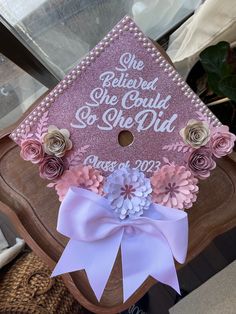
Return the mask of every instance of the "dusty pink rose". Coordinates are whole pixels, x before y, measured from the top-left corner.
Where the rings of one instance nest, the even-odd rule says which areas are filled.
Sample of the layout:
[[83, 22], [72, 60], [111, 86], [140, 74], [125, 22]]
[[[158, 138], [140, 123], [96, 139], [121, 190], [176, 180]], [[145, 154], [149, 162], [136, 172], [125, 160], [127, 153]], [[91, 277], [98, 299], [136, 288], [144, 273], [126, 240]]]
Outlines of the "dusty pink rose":
[[215, 131], [213, 134], [211, 138], [211, 142], [210, 142], [213, 155], [218, 158], [220, 158], [227, 155], [231, 153], [233, 149], [235, 140], [236, 140], [236, 136], [233, 134], [229, 132], [229, 128], [226, 126], [222, 126], [220, 127], [215, 129]]
[[200, 148], [195, 150], [189, 155], [188, 160], [188, 166], [192, 173], [197, 177], [201, 179], [204, 179], [210, 176], [210, 171], [216, 167], [216, 163], [215, 162], [212, 158], [212, 154], [210, 149], [208, 148]]
[[64, 166], [63, 161], [61, 158], [53, 156], [46, 156], [42, 162], [39, 167], [39, 173], [42, 178], [50, 180], [54, 180], [61, 176], [63, 174], [64, 170]]
[[153, 201], [156, 203], [173, 208], [182, 209], [190, 208], [196, 200], [198, 191], [199, 190], [197, 185], [198, 181], [189, 170], [185, 166], [172, 165], [165, 165], [158, 170], [154, 172], [154, 173], [150, 180], [151, 180], [152, 190], [153, 188], [152, 197]]
[[86, 166], [87, 165], [79, 165], [77, 166], [72, 167], [68, 170], [66, 170], [59, 180], [56, 181], [55, 188], [59, 197], [59, 200], [62, 201], [70, 187], [74, 186], [84, 188], [101, 195], [103, 192], [103, 182], [104, 178], [101, 174], [100, 171], [94, 168], [90, 165]]
[[25, 160], [30, 161], [35, 164], [39, 163], [43, 160], [44, 156], [44, 153], [42, 145], [37, 139], [26, 139], [21, 143], [21, 147], [20, 156]]

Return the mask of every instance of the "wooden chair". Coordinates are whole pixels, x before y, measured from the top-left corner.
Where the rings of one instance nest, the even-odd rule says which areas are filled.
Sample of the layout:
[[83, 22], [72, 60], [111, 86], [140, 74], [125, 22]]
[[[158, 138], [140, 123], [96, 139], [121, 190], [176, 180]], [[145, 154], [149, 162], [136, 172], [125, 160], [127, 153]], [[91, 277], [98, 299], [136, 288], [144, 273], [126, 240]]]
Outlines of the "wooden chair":
[[[7, 215], [11, 220], [18, 232], [37, 255], [41, 257], [52, 270], [61, 255], [68, 240], [56, 231], [56, 226], [58, 210], [60, 204], [55, 191], [46, 187], [47, 183], [39, 177], [37, 166], [21, 159], [19, 154], [20, 148], [7, 136], [20, 122], [19, 120], [15, 125], [0, 133], [0, 211]], [[231, 157], [227, 157], [218, 161], [218, 166], [212, 173], [211, 177], [204, 181], [200, 181], [200, 191], [197, 203], [188, 211], [189, 217], [189, 249], [186, 263], [196, 256], [218, 235], [236, 226], [236, 212], [235, 208], [236, 200], [236, 156], [234, 152]], [[139, 289], [123, 304], [122, 299], [122, 272], [119, 253], [100, 303], [97, 300], [88, 282], [85, 271], [79, 271], [62, 276], [67, 287], [77, 300], [85, 307], [94, 313], [109, 314], [121, 312], [133, 304], [144, 295], [155, 282], [150, 276]], [[37, 105], [41, 99], [39, 99], [30, 109]], [[27, 111], [21, 119], [25, 118]]]

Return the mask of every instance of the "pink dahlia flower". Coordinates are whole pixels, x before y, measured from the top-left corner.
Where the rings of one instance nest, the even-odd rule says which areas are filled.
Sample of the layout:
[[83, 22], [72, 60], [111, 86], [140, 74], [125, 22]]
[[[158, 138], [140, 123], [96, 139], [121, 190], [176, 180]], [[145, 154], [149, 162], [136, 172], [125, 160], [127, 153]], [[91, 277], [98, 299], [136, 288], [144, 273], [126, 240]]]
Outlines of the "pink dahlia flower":
[[165, 165], [155, 172], [151, 178], [151, 182], [153, 190], [152, 196], [153, 202], [157, 203], [161, 205], [173, 208], [182, 209], [190, 208], [197, 199], [198, 185], [197, 187], [198, 180], [194, 177], [192, 173], [183, 166], [173, 165]]
[[70, 187], [74, 186], [84, 188], [101, 195], [103, 192], [103, 182], [104, 178], [101, 174], [100, 171], [94, 168], [90, 165], [86, 166], [87, 165], [81, 165], [72, 167], [68, 170], [67, 169], [57, 182], [56, 180], [55, 188], [59, 197], [59, 199], [61, 202], [64, 198]]

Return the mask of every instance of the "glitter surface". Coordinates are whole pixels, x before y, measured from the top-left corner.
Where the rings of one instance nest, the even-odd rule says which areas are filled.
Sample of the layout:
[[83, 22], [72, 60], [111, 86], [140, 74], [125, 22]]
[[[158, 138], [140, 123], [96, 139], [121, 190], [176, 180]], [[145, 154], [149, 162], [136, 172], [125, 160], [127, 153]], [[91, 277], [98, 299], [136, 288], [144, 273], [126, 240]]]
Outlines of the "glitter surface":
[[[81, 72], [71, 83], [70, 78], [78, 66], [70, 73], [66, 80], [54, 89], [55, 93], [59, 90], [59, 94], [49, 108], [49, 114], [48, 125], [52, 124], [60, 128], [66, 128], [70, 130], [74, 151], [88, 144], [90, 146], [83, 157], [83, 161], [101, 170], [104, 174], [108, 174], [125, 164], [145, 172], [148, 176], [162, 165], [163, 157], [182, 165], [184, 161], [184, 153], [176, 151], [168, 151], [162, 149], [164, 145], [181, 141], [179, 130], [185, 126], [189, 119], [198, 118], [196, 111], [200, 109], [205, 110], [210, 120], [217, 124], [217, 120], [186, 85], [171, 65], [161, 56], [158, 50], [149, 39], [145, 37], [129, 17], [124, 22], [120, 22], [110, 33], [105, 42], [99, 44], [90, 54], [91, 58], [85, 58], [81, 64]], [[126, 128], [135, 136], [132, 145], [121, 147], [118, 141], [118, 133]], [[112, 87], [111, 79], [106, 81], [107, 86], [101, 86], [105, 83], [101, 78], [101, 74], [107, 71], [114, 73], [113, 85], [116, 86], [123, 83], [124, 87]], [[119, 60], [125, 54], [124, 61], [128, 68], [125, 72]], [[20, 144], [21, 136], [15, 137], [16, 129], [10, 137]], [[99, 98], [100, 104], [96, 105], [92, 98], [92, 93]], [[64, 91], [60, 92], [61, 84], [70, 84]], [[31, 127], [31, 132], [35, 132], [37, 125], [37, 120]], [[137, 84], [141, 84], [143, 88], [136, 88], [135, 79]], [[173, 119], [173, 122], [168, 124], [168, 119]], [[100, 46], [102, 52], [97, 52]], [[28, 116], [24, 122], [30, 120]], [[23, 127], [19, 125], [18, 130]]]

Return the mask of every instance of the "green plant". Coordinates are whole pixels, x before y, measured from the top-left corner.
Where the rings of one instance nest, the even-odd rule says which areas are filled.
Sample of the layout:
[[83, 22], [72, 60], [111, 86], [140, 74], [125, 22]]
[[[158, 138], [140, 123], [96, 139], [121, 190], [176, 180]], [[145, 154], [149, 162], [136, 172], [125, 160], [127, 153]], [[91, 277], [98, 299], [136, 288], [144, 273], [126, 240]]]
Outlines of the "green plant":
[[203, 67], [207, 74], [208, 86], [216, 95], [228, 97], [231, 100], [236, 102], [236, 51], [230, 47], [229, 43], [222, 41], [215, 45], [210, 46], [200, 53], [200, 60]]

